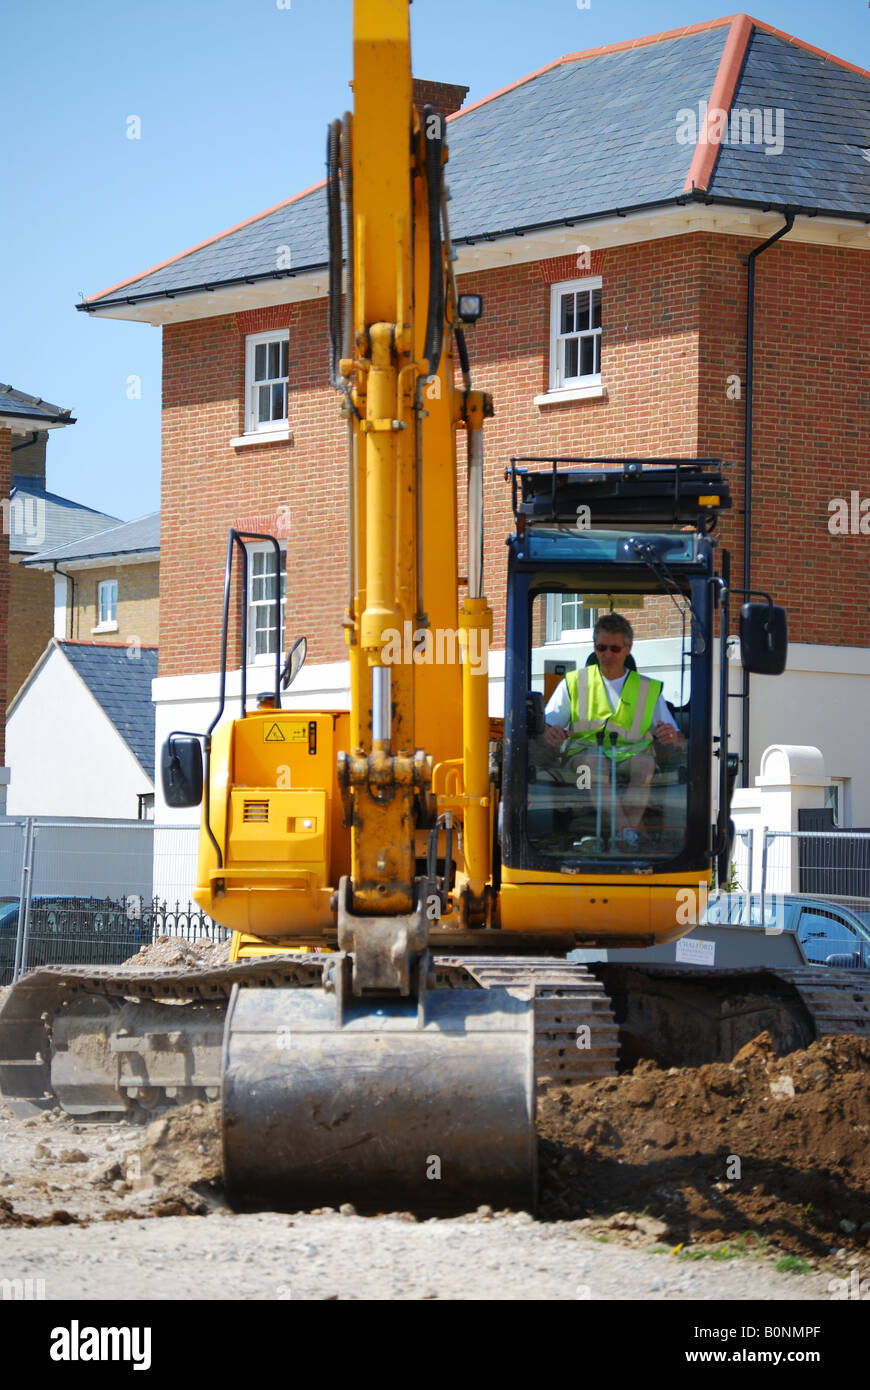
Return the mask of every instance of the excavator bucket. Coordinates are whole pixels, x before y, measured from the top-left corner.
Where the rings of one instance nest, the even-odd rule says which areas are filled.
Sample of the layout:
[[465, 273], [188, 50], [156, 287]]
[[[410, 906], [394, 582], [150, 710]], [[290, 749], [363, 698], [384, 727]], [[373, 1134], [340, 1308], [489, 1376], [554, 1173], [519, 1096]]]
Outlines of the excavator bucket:
[[223, 1070], [223, 1133], [224, 1177], [229, 1200], [236, 1209], [266, 1208], [284, 1210], [352, 1203], [361, 1210], [466, 1211], [484, 1202], [496, 1208], [534, 1208], [536, 1161], [534, 1069], [534, 1012], [529, 989], [436, 989], [417, 1001], [340, 1001], [323, 989], [234, 989], [226, 1021]]

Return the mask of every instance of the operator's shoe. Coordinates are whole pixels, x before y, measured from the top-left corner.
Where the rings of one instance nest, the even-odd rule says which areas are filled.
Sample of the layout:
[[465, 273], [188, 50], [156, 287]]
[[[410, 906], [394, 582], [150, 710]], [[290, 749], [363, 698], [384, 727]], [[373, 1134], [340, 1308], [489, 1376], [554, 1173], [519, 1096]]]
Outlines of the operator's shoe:
[[636, 830], [630, 827], [625, 827], [622, 831], [620, 837], [620, 847], [622, 852], [630, 854], [637, 852], [640, 848], [640, 835]]

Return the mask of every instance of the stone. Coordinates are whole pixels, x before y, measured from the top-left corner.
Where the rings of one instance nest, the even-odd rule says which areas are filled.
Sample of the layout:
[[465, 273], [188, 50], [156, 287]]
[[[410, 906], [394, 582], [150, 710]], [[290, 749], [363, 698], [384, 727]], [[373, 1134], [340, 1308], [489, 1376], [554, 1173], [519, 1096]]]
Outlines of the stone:
[[635, 1223], [638, 1230], [650, 1237], [663, 1240], [667, 1238], [669, 1233], [669, 1229], [666, 1222], [657, 1218], [645, 1216], [637, 1217]]

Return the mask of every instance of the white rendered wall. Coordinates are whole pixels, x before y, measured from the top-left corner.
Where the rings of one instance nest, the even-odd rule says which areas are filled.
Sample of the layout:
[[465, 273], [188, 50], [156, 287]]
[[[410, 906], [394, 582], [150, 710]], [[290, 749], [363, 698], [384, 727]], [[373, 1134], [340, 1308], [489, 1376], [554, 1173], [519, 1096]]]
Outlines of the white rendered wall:
[[8, 815], [68, 816], [136, 819], [138, 808], [137, 794], [151, 792], [152, 784], [130, 750], [61, 651], [55, 648], [12, 710], [7, 722], [6, 758], [11, 771], [6, 810]]

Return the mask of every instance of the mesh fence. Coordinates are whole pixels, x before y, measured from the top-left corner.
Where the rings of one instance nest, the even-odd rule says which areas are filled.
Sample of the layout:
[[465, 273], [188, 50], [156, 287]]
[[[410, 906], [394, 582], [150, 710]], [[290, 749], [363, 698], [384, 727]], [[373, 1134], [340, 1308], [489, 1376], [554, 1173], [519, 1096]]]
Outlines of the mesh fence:
[[765, 894], [784, 893], [808, 894], [828, 899], [863, 913], [870, 912], [870, 831], [811, 832], [807, 831], [786, 832], [763, 830], [762, 890]]
[[47, 964], [118, 965], [163, 934], [190, 940], [224, 941], [231, 933], [213, 922], [193, 901], [199, 831], [197, 827], [158, 827], [146, 822], [68, 822], [29, 818], [0, 821], [0, 984], [7, 984], [24, 970]]

